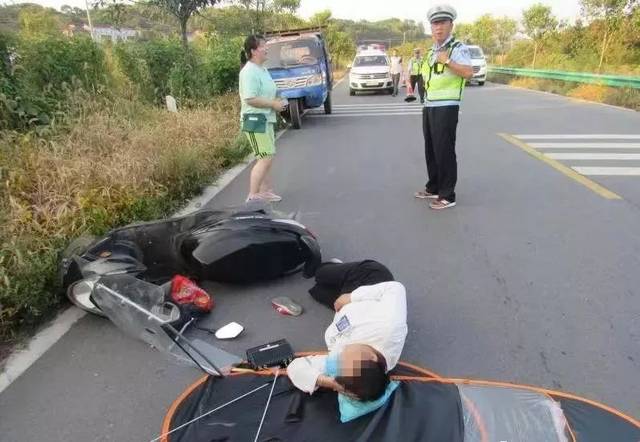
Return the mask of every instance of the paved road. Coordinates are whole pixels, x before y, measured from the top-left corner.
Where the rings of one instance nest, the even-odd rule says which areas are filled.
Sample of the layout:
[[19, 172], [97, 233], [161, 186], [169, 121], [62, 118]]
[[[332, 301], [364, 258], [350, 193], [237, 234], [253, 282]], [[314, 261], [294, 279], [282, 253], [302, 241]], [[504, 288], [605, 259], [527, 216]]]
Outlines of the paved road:
[[[468, 88], [460, 119], [458, 143], [459, 167], [458, 208], [436, 213], [411, 195], [424, 184], [425, 170], [420, 129], [420, 107], [404, 105], [400, 98], [379, 95], [349, 97], [344, 82], [335, 92], [336, 115], [307, 115], [302, 131], [289, 131], [280, 139], [275, 181], [285, 200], [278, 206], [286, 211], [297, 210], [321, 240], [325, 255], [347, 259], [375, 258], [387, 264], [408, 289], [410, 330], [403, 358], [444, 374], [521, 382], [566, 390], [600, 400], [635, 416], [640, 416], [640, 317], [637, 311], [640, 293], [640, 176], [593, 175], [594, 170], [575, 167], [639, 167], [640, 161], [621, 157], [581, 159], [551, 158], [573, 171], [580, 170], [622, 199], [607, 199], [498, 135], [508, 133], [545, 156], [563, 153], [639, 153], [640, 117], [637, 113], [494, 85]], [[147, 441], [158, 433], [165, 410], [182, 389], [200, 375], [196, 370], [171, 363], [162, 355], [123, 335], [105, 320], [87, 316], [0, 396], [0, 439], [4, 441]], [[312, 283], [296, 276], [264, 285], [242, 288], [208, 284], [218, 304], [209, 321], [213, 327], [235, 319], [248, 327], [244, 335], [224, 348], [237, 352], [270, 339], [287, 337], [299, 351], [322, 348], [322, 333], [332, 314], [313, 303], [305, 292]], [[248, 177], [245, 171], [210, 203], [213, 207], [235, 204], [244, 199]], [[267, 301], [275, 295], [287, 295], [299, 301], [307, 311], [299, 318], [278, 317]], [[577, 143], [631, 143], [623, 147], [609, 145], [581, 147]]]

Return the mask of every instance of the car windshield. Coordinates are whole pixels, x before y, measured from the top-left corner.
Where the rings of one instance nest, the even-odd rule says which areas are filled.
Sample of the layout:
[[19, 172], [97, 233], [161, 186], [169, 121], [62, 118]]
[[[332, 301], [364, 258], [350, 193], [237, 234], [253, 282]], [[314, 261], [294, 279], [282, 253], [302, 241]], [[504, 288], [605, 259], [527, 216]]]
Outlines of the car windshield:
[[386, 57], [382, 55], [377, 55], [373, 56], [359, 56], [355, 58], [353, 65], [354, 67], [369, 66], [387, 66], [388, 62]]
[[316, 65], [322, 56], [322, 51], [316, 40], [312, 39], [305, 39], [303, 40], [266, 42], [268, 51], [267, 59], [264, 65], [267, 69], [278, 68], [283, 68], [304, 65]]
[[483, 59], [484, 57], [484, 55], [481, 49], [476, 47], [471, 47], [469, 48], [470, 54], [472, 59]]

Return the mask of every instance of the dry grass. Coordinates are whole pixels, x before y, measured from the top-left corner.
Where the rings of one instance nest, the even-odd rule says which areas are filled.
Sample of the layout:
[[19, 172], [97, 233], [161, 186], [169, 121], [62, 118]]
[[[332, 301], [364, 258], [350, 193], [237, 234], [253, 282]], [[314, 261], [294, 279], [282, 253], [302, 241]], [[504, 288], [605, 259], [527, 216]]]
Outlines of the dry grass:
[[344, 69], [334, 69], [333, 72], [333, 78], [336, 82], [340, 80], [345, 76], [348, 71], [346, 68]]
[[610, 92], [612, 88], [607, 87], [598, 85], [582, 84], [568, 92], [568, 96], [575, 98], [591, 101], [600, 102], [604, 102], [605, 98]]
[[535, 90], [549, 92], [595, 102], [604, 103], [640, 111], [640, 90], [636, 89], [626, 88], [609, 87], [598, 85], [580, 84], [568, 82], [524, 77], [512, 78], [511, 76], [499, 74], [491, 74], [489, 81]]
[[524, 77], [517, 77], [511, 81], [510, 80], [509, 85], [516, 87], [526, 88], [531, 89], [537, 89], [538, 80], [534, 78]]
[[8, 233], [15, 236], [27, 234], [47, 234], [57, 236], [69, 236], [87, 227], [86, 217], [93, 207], [124, 207], [133, 199], [142, 196], [162, 196], [167, 193], [167, 187], [175, 187], [181, 173], [213, 176], [223, 162], [221, 150], [231, 143], [239, 130], [237, 102], [234, 96], [224, 96], [209, 107], [172, 114], [161, 109], [143, 108], [138, 110], [146, 115], [124, 115], [113, 108], [83, 116], [67, 134], [48, 140], [37, 139], [32, 135], [7, 135], [2, 141], [11, 145], [5, 167], [10, 171], [6, 189], [9, 198]]

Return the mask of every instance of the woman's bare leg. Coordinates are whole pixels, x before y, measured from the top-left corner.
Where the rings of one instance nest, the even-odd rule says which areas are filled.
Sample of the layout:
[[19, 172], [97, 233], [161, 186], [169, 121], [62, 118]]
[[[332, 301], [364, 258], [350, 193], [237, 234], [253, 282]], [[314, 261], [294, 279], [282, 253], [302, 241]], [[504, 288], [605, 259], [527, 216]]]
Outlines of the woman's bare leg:
[[267, 192], [273, 192], [273, 186], [272, 182], [271, 173], [273, 162], [271, 161], [266, 171], [263, 179], [260, 186], [259, 191], [260, 193]]
[[249, 198], [257, 196], [260, 192], [264, 182], [265, 178], [268, 174], [271, 167], [272, 159], [271, 157], [268, 157], [257, 160], [255, 165], [253, 166], [250, 177], [250, 183]]

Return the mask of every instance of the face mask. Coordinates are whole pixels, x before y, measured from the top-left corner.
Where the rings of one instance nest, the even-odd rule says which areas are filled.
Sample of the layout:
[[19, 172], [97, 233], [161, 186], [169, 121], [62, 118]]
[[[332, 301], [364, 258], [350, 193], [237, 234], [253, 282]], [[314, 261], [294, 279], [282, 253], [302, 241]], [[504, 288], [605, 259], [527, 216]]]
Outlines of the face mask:
[[325, 374], [331, 377], [336, 378], [340, 373], [339, 359], [340, 353], [336, 352], [332, 352], [327, 355], [325, 366]]

